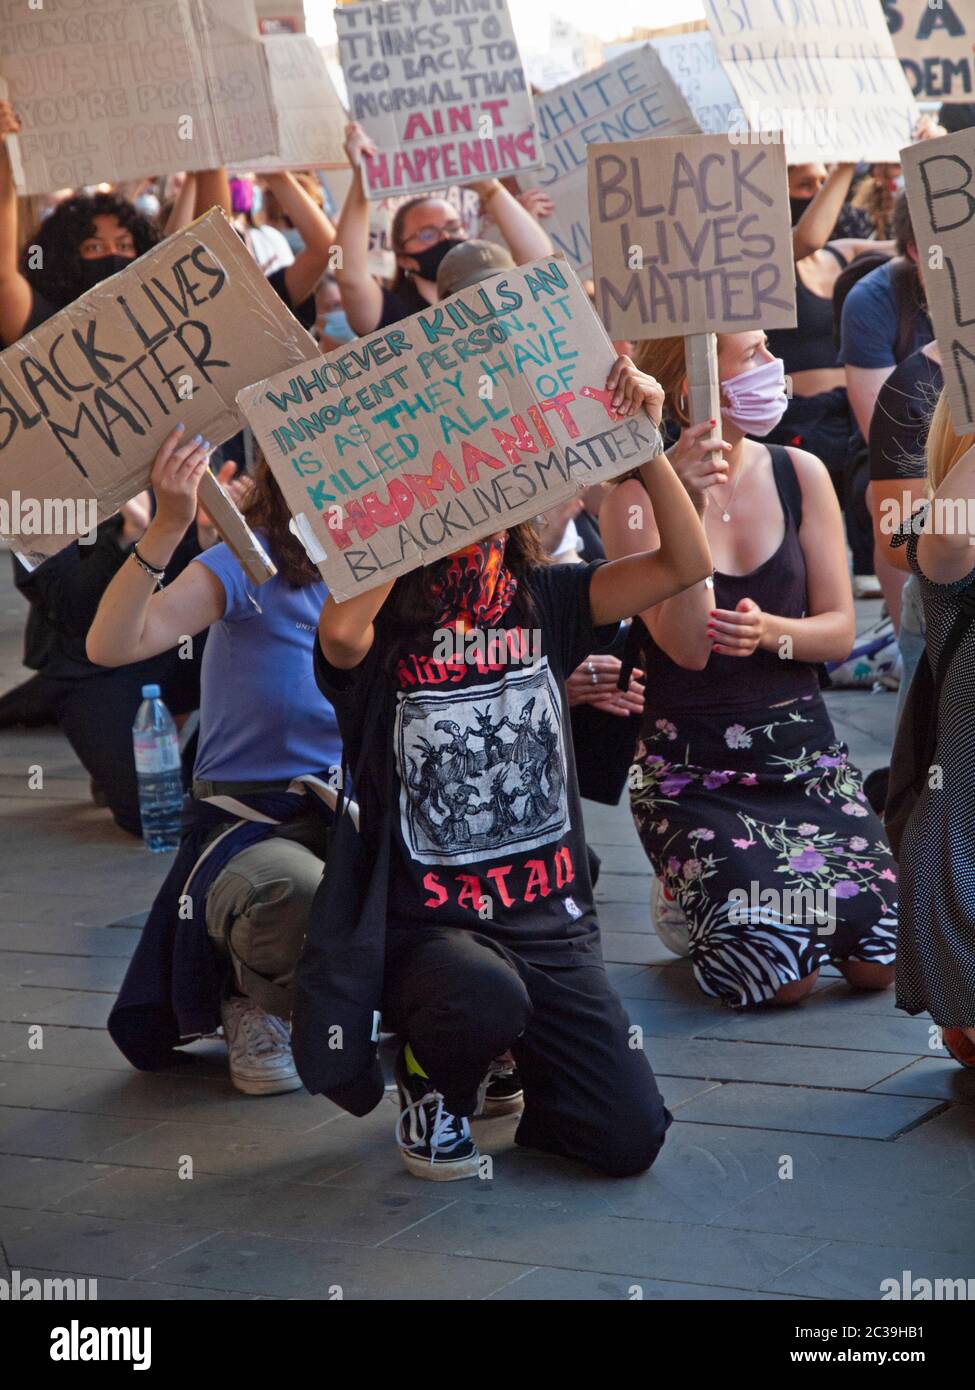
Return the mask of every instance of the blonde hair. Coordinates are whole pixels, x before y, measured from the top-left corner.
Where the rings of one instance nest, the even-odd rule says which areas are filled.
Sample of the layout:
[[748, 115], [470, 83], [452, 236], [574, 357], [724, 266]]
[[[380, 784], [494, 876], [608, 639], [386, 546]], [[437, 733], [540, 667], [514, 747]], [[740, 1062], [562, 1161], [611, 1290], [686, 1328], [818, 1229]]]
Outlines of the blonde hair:
[[947, 395], [943, 389], [936, 406], [930, 424], [926, 447], [928, 489], [934, 494], [952, 468], [975, 444], [975, 434], [957, 435], [951, 419]]

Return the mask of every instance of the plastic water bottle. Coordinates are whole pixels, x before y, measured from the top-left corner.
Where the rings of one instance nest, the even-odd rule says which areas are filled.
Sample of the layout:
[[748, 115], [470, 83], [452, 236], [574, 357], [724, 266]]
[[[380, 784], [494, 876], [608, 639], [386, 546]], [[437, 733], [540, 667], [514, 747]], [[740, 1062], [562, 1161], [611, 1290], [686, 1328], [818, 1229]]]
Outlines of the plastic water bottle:
[[183, 791], [180, 752], [175, 724], [162, 699], [160, 687], [154, 683], [142, 687], [143, 700], [133, 727], [134, 754], [144, 843], [153, 852], [174, 851], [179, 846], [181, 810]]

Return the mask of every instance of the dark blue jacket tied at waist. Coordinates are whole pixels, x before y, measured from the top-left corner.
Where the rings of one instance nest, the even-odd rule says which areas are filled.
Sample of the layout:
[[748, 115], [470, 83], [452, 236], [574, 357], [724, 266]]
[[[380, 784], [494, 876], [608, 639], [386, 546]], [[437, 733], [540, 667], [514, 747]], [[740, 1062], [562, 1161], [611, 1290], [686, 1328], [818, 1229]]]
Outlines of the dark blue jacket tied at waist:
[[154, 901], [107, 1024], [110, 1035], [128, 1061], [141, 1071], [170, 1067], [177, 1059], [172, 1050], [199, 1037], [215, 1033], [221, 1022], [220, 1003], [228, 965], [211, 943], [206, 926], [205, 898], [218, 874], [239, 852], [274, 835], [278, 826], [316, 810], [330, 821], [337, 793], [315, 777], [297, 779], [285, 790], [184, 800], [181, 842], [173, 864]]

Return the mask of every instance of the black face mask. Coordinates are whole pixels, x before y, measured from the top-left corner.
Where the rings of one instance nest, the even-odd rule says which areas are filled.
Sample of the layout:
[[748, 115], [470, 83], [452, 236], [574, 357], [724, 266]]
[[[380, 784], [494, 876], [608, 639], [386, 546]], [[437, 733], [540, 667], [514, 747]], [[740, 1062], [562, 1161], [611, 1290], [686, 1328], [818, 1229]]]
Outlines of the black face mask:
[[112, 275], [128, 267], [135, 258], [117, 255], [108, 255], [90, 259], [83, 259], [80, 264], [79, 277], [83, 290], [88, 290]]
[[796, 198], [790, 196], [789, 200], [790, 204], [791, 225], [795, 226], [812, 201], [812, 198]]
[[413, 273], [424, 279], [435, 283], [440, 264], [451, 249], [462, 244], [464, 239], [455, 237], [442, 239], [419, 254], [412, 257], [416, 262], [419, 268]]

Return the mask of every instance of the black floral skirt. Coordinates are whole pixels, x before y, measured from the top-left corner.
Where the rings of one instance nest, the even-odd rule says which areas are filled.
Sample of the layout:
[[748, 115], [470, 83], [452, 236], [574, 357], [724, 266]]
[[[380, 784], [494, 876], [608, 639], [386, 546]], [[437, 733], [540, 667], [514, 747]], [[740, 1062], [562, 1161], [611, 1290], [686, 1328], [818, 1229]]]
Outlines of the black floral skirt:
[[897, 912], [895, 867], [880, 822], [865, 799], [860, 772], [849, 763], [846, 745], [837, 740], [824, 702], [817, 694], [719, 719], [710, 714], [654, 719], [653, 733], [639, 742], [631, 775], [631, 806], [639, 835], [656, 874], [688, 919], [692, 965], [702, 990], [737, 1008], [769, 1001], [784, 984], [801, 979], [828, 961], [858, 960], [888, 965], [894, 962]]

